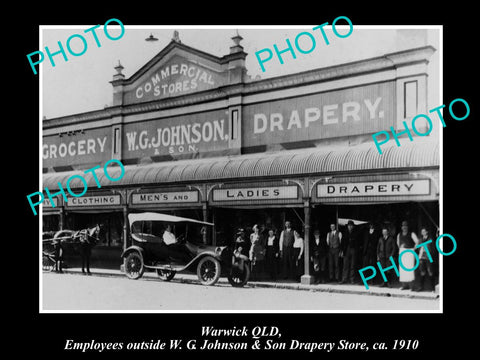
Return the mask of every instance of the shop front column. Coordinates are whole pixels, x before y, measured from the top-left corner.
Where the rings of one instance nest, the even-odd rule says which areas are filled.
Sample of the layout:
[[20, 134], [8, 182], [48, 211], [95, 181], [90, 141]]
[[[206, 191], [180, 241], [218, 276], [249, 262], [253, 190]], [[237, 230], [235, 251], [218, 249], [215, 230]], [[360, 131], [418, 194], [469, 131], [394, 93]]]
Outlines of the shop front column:
[[128, 239], [128, 209], [127, 205], [124, 205], [123, 210], [123, 249], [124, 251], [127, 249], [128, 245], [127, 243]]
[[212, 236], [212, 245], [215, 246], [216, 246], [216, 226], [215, 211], [213, 208], [212, 213], [212, 221], [214, 225], [213, 225], [212, 229], [211, 229], [213, 233]]
[[309, 250], [310, 244], [310, 214], [311, 210], [310, 205], [310, 200], [305, 198], [304, 203], [304, 275], [301, 276], [301, 284], [313, 284], [313, 278], [310, 274], [310, 248]]
[[[208, 207], [206, 202], [203, 202], [202, 205], [203, 222], [208, 222]], [[207, 244], [208, 234], [210, 231], [210, 230], [206, 225], [205, 227], [205, 231], [202, 232], [202, 234], [203, 240], [202, 238], [203, 244]]]
[[59, 217], [59, 230], [63, 230], [64, 229], [65, 219], [65, 212], [63, 207], [60, 208]]

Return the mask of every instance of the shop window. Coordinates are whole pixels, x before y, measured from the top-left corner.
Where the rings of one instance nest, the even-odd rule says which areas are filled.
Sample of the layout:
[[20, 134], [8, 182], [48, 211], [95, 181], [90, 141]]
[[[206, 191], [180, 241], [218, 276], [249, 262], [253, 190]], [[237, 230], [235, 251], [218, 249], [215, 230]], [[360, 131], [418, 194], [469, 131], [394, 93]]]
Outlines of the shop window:
[[404, 118], [411, 118], [417, 115], [418, 111], [418, 81], [404, 82]]
[[235, 109], [231, 111], [231, 124], [230, 129], [231, 127], [231, 132], [230, 136], [232, 140], [236, 140], [238, 138], [239, 128], [240, 127], [239, 120], [239, 113], [238, 109]]
[[120, 133], [120, 129], [118, 128], [114, 128], [113, 145], [113, 152], [114, 154], [118, 154], [119, 153]]
[[52, 231], [54, 232], [60, 230], [59, 223], [60, 216], [56, 214], [52, 214], [52, 215], [49, 214], [45, 215], [44, 213], [42, 220], [42, 228], [43, 232], [47, 232]]
[[100, 233], [98, 234], [99, 240], [96, 246], [103, 247], [121, 247], [123, 243], [123, 215], [119, 212], [114, 213], [86, 214], [77, 214], [67, 217], [67, 222], [66, 229], [78, 230], [95, 226], [97, 223], [100, 227]]

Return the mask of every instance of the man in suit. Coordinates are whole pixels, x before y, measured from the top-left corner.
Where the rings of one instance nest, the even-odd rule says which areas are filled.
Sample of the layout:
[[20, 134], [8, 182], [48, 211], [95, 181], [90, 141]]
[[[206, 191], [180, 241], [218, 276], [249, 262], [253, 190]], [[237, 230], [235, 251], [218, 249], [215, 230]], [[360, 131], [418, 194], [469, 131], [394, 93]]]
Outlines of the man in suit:
[[[390, 256], [394, 256], [396, 251], [396, 247], [394, 238], [390, 234], [388, 227], [386, 225], [382, 227], [382, 235], [379, 239], [377, 245], [377, 261], [379, 261], [383, 269], [391, 265], [389, 260]], [[379, 286], [384, 287], [386, 286], [391, 287], [392, 285], [392, 276], [391, 271], [385, 272], [385, 277], [387, 278], [387, 282], [383, 282], [383, 277], [382, 280], [382, 284]]]
[[327, 235], [326, 241], [328, 248], [328, 253], [329, 275], [330, 281], [337, 280], [335, 281], [340, 282], [340, 268], [339, 261], [340, 247], [342, 240], [342, 234], [337, 230], [336, 226], [333, 222], [330, 226], [330, 231]]
[[360, 245], [360, 241], [358, 231], [356, 231], [354, 223], [352, 220], [349, 220], [347, 226], [347, 231], [343, 234], [341, 248], [341, 252], [343, 255], [344, 262], [343, 267], [343, 277], [341, 283], [346, 283], [348, 278], [350, 279], [350, 283], [354, 285], [357, 264], [356, 260]]
[[380, 236], [373, 223], [370, 221], [368, 231], [365, 232], [362, 253], [362, 260], [363, 258], [362, 265], [363, 267], [372, 266], [376, 266], [376, 260], [377, 244]]
[[310, 260], [313, 265], [313, 272], [315, 280], [315, 284], [320, 282], [325, 283], [326, 273], [326, 266], [328, 251], [328, 246], [327, 242], [325, 238], [321, 239], [320, 236], [320, 232], [317, 228], [314, 231], [314, 238], [312, 239], [310, 247], [312, 256]]
[[289, 221], [285, 221], [285, 229], [281, 233], [280, 237], [279, 244], [280, 255], [282, 259], [283, 269], [283, 276], [285, 280], [289, 277], [293, 279], [295, 278], [295, 264], [293, 248], [294, 239], [294, 235], [293, 230]]
[[[434, 244], [435, 242], [429, 234], [427, 227], [421, 227], [421, 237], [419, 240], [419, 245], [431, 241], [430, 242], [418, 248], [419, 266], [416, 271], [417, 286], [413, 289], [414, 291], [429, 290], [433, 291], [435, 286], [434, 279], [435, 272], [434, 269], [434, 264], [438, 264], [438, 254]], [[428, 282], [428, 287], [426, 286], [425, 282]], [[429, 257], [433, 258], [431, 262]]]

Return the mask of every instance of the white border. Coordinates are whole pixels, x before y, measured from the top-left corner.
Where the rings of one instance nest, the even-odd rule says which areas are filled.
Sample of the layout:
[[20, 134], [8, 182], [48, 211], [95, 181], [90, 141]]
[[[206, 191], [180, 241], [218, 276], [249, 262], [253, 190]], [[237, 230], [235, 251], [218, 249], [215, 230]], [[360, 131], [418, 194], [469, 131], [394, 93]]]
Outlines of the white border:
[[[443, 257], [439, 255], [439, 310], [314, 310], [47, 310], [43, 309], [43, 293], [42, 248], [42, 228], [43, 210], [41, 205], [38, 212], [39, 220], [39, 313], [147, 313], [186, 313], [191, 314], [214, 313], [288, 313], [335, 313], [339, 314], [348, 313], [437, 313], [443, 313]], [[204, 26], [186, 25], [124, 25], [125, 29], [201, 29], [304, 29], [318, 25], [313, 25], [208, 25]], [[439, 74], [439, 98], [438, 104], [428, 105], [431, 109], [443, 103], [443, 25], [353, 25], [355, 28], [362, 29], [430, 29], [439, 30]], [[39, 142], [40, 146], [39, 155], [39, 189], [42, 189], [42, 175], [43, 163], [41, 147], [43, 134], [42, 118], [43, 110], [43, 70], [43, 63], [40, 63], [38, 72], [39, 80]], [[443, 128], [440, 128], [439, 133], [440, 140], [439, 193], [440, 233], [443, 234]], [[42, 31], [48, 29], [75, 29], [88, 27], [93, 25], [39, 25], [39, 49], [43, 48], [43, 42]], [[347, 25], [337, 25], [338, 29], [347, 28]], [[114, 28], [120, 25], [109, 25]], [[306, 290], [290, 290], [302, 292]], [[443, 237], [440, 244], [443, 245]], [[361, 295], [365, 296], [376, 296], [374, 295]], [[325, 27], [331, 28], [331, 25]]]

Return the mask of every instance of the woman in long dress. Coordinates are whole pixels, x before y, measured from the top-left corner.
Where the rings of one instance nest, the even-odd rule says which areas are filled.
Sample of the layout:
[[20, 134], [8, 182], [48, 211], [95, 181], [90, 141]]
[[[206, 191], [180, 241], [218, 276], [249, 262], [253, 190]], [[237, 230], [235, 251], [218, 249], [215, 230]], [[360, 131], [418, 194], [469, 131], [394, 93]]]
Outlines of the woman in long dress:
[[263, 271], [263, 264], [265, 256], [265, 240], [259, 232], [259, 228], [256, 224], [252, 227], [254, 232], [250, 235], [250, 239], [251, 245], [249, 256], [252, 266], [252, 277], [257, 278]]
[[295, 269], [295, 276], [297, 281], [300, 281], [300, 278], [303, 273], [304, 263], [303, 264], [304, 243], [304, 239], [303, 239], [298, 231], [294, 230], [294, 240], [293, 249]]

